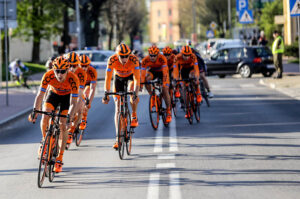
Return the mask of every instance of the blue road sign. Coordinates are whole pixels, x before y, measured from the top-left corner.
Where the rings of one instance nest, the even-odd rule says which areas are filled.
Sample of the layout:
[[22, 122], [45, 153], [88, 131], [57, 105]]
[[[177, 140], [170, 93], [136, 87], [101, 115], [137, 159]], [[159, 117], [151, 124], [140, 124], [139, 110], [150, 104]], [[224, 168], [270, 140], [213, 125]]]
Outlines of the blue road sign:
[[288, 1], [290, 2], [290, 13], [292, 17], [300, 16], [300, 0], [292, 0]]
[[244, 9], [245, 10], [240, 10], [239, 17], [239, 22], [242, 24], [247, 24], [254, 23], [253, 13], [252, 10]]
[[236, 0], [236, 11], [238, 11], [238, 12], [244, 9], [248, 9], [248, 0]]
[[215, 36], [213, 31], [212, 30], [208, 30], [206, 33], [206, 37], [209, 38], [214, 38]]

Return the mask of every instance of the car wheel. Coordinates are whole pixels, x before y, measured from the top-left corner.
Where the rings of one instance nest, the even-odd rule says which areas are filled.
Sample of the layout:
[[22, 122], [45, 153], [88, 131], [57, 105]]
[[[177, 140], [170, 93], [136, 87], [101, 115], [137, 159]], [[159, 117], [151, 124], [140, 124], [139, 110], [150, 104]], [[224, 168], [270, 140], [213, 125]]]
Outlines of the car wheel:
[[262, 75], [265, 77], [271, 77], [273, 75], [274, 71], [265, 71], [261, 73], [263, 74]]
[[250, 78], [252, 76], [252, 72], [251, 69], [248, 65], [244, 65], [242, 66], [241, 66], [239, 70], [239, 74], [240, 74], [242, 78]]
[[217, 76], [220, 78], [225, 78], [226, 75], [225, 74], [221, 74]]

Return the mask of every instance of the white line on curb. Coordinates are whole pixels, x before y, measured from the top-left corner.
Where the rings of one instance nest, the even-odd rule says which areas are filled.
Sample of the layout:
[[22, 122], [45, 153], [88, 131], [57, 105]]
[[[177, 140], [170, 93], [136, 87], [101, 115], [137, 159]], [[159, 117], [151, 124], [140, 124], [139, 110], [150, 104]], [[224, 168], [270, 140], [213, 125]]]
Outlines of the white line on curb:
[[175, 168], [175, 163], [158, 163], [156, 166], [156, 168]]

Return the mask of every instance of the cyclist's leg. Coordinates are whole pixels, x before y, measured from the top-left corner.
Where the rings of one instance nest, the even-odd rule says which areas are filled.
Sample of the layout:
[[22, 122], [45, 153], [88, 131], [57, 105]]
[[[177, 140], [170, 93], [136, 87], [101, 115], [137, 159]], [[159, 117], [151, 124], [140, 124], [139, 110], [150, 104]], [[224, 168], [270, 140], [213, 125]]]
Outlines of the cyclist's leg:
[[[194, 88], [196, 92], [196, 96], [197, 94], [196, 98], [198, 103], [199, 103], [203, 100], [202, 99], [200, 88], [199, 81], [200, 80], [196, 79], [193, 84]], [[191, 72], [190, 70], [189, 77], [192, 78], [196, 78], [195, 72], [193, 69]]]
[[[133, 127], [137, 127], [138, 125], [137, 113], [137, 109], [139, 101], [139, 97], [138, 96], [135, 102], [133, 102], [133, 96], [131, 96], [130, 99], [130, 103], [132, 108], [131, 121], [131, 126]], [[131, 81], [129, 84], [130, 91], [134, 91], [134, 81]]]
[[209, 84], [207, 79], [205, 75], [205, 72], [201, 72], [200, 75], [200, 77], [203, 81], [204, 86], [207, 90], [209, 93], [210, 89]]
[[[147, 71], [146, 78], [146, 82], [150, 81], [154, 79], [154, 77], [152, 73], [152, 72]], [[152, 86], [147, 84], [145, 86], [150, 96], [151, 94], [152, 96]]]
[[[82, 117], [82, 121], [80, 125], [81, 130], [82, 129], [85, 129], [86, 128], [86, 124], [88, 112], [89, 110], [88, 108], [84, 106], [83, 108]], [[85, 99], [86, 97], [87, 99], [90, 93], [90, 85], [86, 85], [84, 92]]]

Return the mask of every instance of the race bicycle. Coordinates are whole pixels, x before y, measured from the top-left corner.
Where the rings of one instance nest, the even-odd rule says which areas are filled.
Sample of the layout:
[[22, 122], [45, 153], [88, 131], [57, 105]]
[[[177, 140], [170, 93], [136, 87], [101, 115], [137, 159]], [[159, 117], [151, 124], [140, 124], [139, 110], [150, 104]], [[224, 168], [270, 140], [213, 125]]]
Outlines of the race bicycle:
[[51, 112], [49, 112], [39, 111], [34, 109], [31, 118], [35, 118], [35, 114], [44, 114], [48, 116], [50, 116], [50, 120], [49, 125], [47, 128], [46, 135], [44, 140], [42, 143], [41, 157], [39, 157], [38, 181], [38, 187], [41, 188], [43, 184], [45, 177], [49, 177], [49, 182], [52, 182], [55, 176], [54, 166], [56, 161], [56, 157], [58, 156], [60, 148], [59, 145], [59, 138], [61, 131], [59, 127], [60, 117], [67, 118], [69, 121], [69, 116], [63, 115], [61, 115], [60, 110], [58, 110], [58, 114], [55, 110]]

